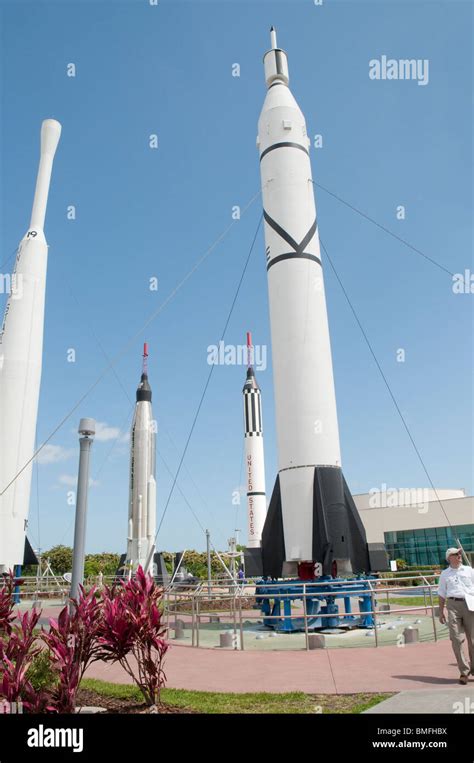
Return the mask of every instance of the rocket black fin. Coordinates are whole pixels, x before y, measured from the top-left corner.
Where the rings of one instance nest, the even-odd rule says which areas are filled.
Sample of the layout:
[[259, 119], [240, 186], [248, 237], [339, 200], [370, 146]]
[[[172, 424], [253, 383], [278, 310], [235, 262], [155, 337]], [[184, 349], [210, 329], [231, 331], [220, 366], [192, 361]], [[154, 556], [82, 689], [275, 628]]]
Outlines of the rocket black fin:
[[285, 551], [280, 486], [279, 478], [277, 475], [262, 534], [261, 548], [247, 548], [244, 554], [246, 575], [250, 577], [258, 577], [262, 576], [273, 578], [278, 578], [282, 576], [283, 564], [285, 560]]
[[[164, 585], [168, 584], [170, 580], [170, 575], [167, 570], [164, 558], [164, 554], [161, 552], [154, 552], [153, 562], [156, 567], [156, 578], [158, 582]], [[116, 579], [121, 579], [126, 578], [128, 573], [126, 569], [127, 554], [121, 554], [119, 562], [115, 575]]]
[[275, 578], [281, 577], [283, 566], [285, 559], [285, 549], [283, 525], [280, 483], [279, 476], [277, 476], [269, 506], [267, 515], [262, 534], [262, 552], [263, 572], [264, 576]]
[[[374, 569], [388, 569], [388, 558], [382, 554], [372, 558], [371, 549], [372, 544], [368, 545], [365, 530], [349, 488], [340, 467], [329, 466], [315, 467], [314, 482], [313, 526], [313, 559], [322, 563], [324, 575], [334, 574], [333, 563], [335, 559], [344, 559], [350, 562], [352, 572], [356, 574], [367, 573]], [[347, 570], [339, 570], [340, 575], [347, 574]], [[381, 548], [373, 549], [380, 552]]]
[[[312, 550], [313, 561], [322, 563], [322, 574], [344, 576], [348, 574], [358, 574], [389, 569], [388, 558], [383, 544], [368, 544], [364, 527], [350, 491], [340, 467], [328, 466], [322, 466], [314, 468], [313, 498], [313, 527]], [[279, 476], [277, 477], [262, 534], [261, 568], [253, 572], [260, 549], [249, 549], [246, 553], [246, 570], [248, 575], [258, 575], [262, 571], [264, 576], [275, 578], [282, 577], [285, 559], [285, 548], [280, 486]], [[339, 560], [339, 570], [335, 570], [335, 560]], [[342, 570], [342, 561], [347, 566]]]
[[30, 565], [36, 565], [40, 563], [27, 537], [25, 535], [25, 546], [24, 551], [23, 566]]

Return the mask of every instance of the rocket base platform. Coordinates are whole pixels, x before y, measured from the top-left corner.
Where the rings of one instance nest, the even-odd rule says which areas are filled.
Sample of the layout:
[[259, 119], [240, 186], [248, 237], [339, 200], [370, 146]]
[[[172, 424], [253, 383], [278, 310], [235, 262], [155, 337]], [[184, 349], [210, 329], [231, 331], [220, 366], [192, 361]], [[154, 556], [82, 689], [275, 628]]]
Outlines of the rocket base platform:
[[[256, 603], [261, 609], [264, 625], [278, 632], [293, 633], [305, 630], [305, 617], [295, 617], [291, 605], [292, 601], [303, 600], [307, 621], [307, 629], [311, 631], [334, 629], [373, 628], [375, 624], [372, 608], [372, 602], [377, 603], [370, 586], [369, 578], [360, 579], [356, 578], [347, 579], [322, 576], [317, 581], [309, 582], [298, 580], [286, 580], [273, 583], [265, 580], [258, 581], [256, 585]], [[358, 612], [352, 613], [351, 598], [357, 599]], [[340, 612], [336, 599], [343, 599], [344, 610]]]

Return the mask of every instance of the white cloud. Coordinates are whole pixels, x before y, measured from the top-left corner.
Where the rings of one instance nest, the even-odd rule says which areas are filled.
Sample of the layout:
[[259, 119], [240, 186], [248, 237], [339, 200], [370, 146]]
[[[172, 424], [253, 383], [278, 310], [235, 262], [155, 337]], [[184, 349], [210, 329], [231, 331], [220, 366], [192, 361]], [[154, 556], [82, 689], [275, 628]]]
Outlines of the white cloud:
[[[105, 422], [96, 421], [96, 427], [95, 440], [99, 442], [106, 442], [115, 440], [119, 443], [128, 443], [130, 437], [129, 432], [123, 432], [117, 427], [109, 425]], [[77, 430], [71, 429], [71, 433], [77, 435]]]
[[[76, 488], [77, 484], [77, 476], [73, 475], [64, 474], [59, 476], [58, 481], [61, 485], [65, 485], [67, 486]], [[98, 480], [93, 480], [91, 477], [89, 480], [89, 487], [96, 487], [100, 484]]]
[[61, 446], [46, 444], [41, 450], [36, 457], [37, 464], [48, 464], [55, 463], [67, 460], [74, 454], [74, 450], [65, 448]]
[[121, 435], [120, 428], [111, 426], [104, 422], [96, 422], [96, 428], [95, 439], [100, 442], [104, 442], [116, 439]]
[[69, 475], [61, 475], [59, 478], [59, 483], [64, 485], [71, 486], [75, 487], [77, 483], [77, 476]]

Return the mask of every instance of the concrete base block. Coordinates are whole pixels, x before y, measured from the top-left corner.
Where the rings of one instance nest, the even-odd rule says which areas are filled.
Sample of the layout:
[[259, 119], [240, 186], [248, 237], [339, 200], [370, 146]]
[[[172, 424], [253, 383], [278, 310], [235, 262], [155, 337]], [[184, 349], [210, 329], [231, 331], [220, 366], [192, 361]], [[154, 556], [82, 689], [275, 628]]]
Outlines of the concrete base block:
[[223, 648], [227, 648], [232, 647], [233, 643], [232, 637], [232, 633], [231, 632], [227, 632], [225, 633], [221, 633], [220, 636], [220, 647]]
[[180, 639], [184, 638], [184, 628], [179, 626], [175, 626], [174, 629], [174, 638], [176, 639]]
[[414, 643], [419, 641], [419, 628], [405, 628], [403, 632], [404, 640], [405, 644]]
[[308, 634], [308, 644], [310, 650], [315, 649], [325, 648], [325, 639], [324, 635], [316, 634]]
[[390, 612], [390, 608], [391, 610], [390, 604], [380, 604], [379, 609], [380, 612]]

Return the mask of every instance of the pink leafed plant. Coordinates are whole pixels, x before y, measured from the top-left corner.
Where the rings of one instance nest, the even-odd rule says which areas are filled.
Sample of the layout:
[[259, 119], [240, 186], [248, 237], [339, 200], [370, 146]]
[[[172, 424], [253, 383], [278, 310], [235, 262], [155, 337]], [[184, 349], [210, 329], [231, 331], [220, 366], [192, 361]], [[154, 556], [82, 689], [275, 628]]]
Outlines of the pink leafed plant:
[[99, 642], [101, 646], [101, 659], [108, 661], [118, 661], [141, 691], [148, 706], [160, 704], [160, 693], [166, 681], [163, 665], [164, 658], [169, 646], [164, 638], [165, 628], [162, 622], [162, 612], [161, 608], [162, 592], [150, 575], [146, 575], [140, 565], [135, 577], [112, 588], [105, 588], [103, 617], [100, 629]]
[[45, 691], [37, 692], [27, 677], [27, 672], [33, 660], [41, 652], [41, 645], [38, 641], [37, 635], [34, 631], [40, 618], [40, 612], [32, 611], [18, 614], [19, 623], [13, 625], [10, 629], [7, 640], [0, 639], [0, 695], [5, 702], [21, 704], [28, 713], [54, 711], [49, 693]]
[[[13, 598], [15, 583], [13, 575], [8, 576], [0, 593], [0, 698], [10, 703], [21, 702], [26, 712], [49, 712], [74, 713], [76, 705], [76, 694], [83, 676], [89, 665], [97, 660], [118, 661], [140, 689], [148, 705], [155, 706], [160, 703], [160, 692], [166, 680], [163, 664], [168, 645], [164, 638], [165, 628], [162, 622], [162, 591], [140, 566], [134, 579], [103, 590], [101, 597], [97, 598], [95, 588], [87, 592], [81, 587], [79, 597], [62, 609], [57, 619], [51, 619], [49, 632], [42, 630], [39, 636], [35, 632], [41, 613], [36, 611], [18, 613], [18, 622], [14, 623]], [[53, 687], [35, 690], [27, 676], [28, 668], [43, 649], [57, 677]]]
[[53, 703], [59, 713], [74, 713], [76, 705], [76, 694], [83, 676], [89, 665], [99, 658], [100, 646], [98, 640], [99, 630], [102, 617], [102, 601], [95, 596], [95, 587], [86, 593], [82, 586], [78, 599], [70, 599], [70, 612], [67, 606], [62, 609], [57, 619], [50, 619], [50, 632], [42, 631], [42, 639], [50, 651], [52, 662], [58, 673], [58, 684], [53, 693]]
[[20, 584], [21, 581], [16, 581], [13, 571], [10, 570], [8, 574], [3, 577], [3, 584], [0, 588], [0, 636], [4, 633], [8, 635], [12, 629], [11, 624], [15, 617], [13, 612], [14, 604], [14, 589], [16, 584]]
[[18, 622], [14, 622], [15, 618], [14, 609], [14, 591], [16, 585], [20, 585], [23, 581], [15, 579], [14, 573], [10, 571], [4, 579], [4, 583], [0, 591], [0, 696], [4, 709], [6, 702], [11, 708], [15, 705], [23, 711], [34, 713], [54, 711], [50, 694], [47, 690], [37, 691], [29, 680], [28, 673], [30, 667], [37, 656], [41, 651], [41, 644], [35, 632], [41, 613], [36, 611], [22, 613], [18, 610]]

